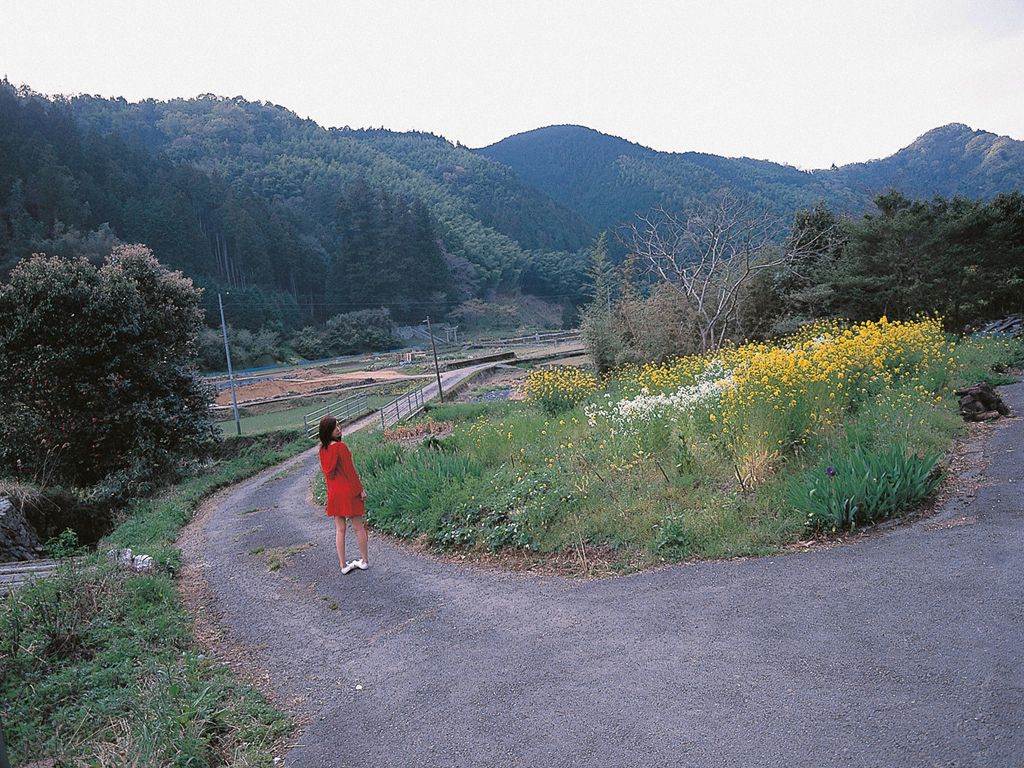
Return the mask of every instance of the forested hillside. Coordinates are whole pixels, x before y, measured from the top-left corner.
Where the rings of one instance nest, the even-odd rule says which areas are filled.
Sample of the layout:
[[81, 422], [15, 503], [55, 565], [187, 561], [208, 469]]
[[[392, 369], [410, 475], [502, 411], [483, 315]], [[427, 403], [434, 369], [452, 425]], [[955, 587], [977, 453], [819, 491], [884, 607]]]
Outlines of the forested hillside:
[[1024, 142], [980, 130], [973, 130], [964, 124], [951, 124], [928, 131], [907, 147], [885, 159], [847, 165], [832, 171], [835, 185], [845, 187], [857, 195], [870, 197], [894, 188], [910, 198], [927, 199], [937, 195], [945, 197], [961, 196], [973, 199], [989, 200], [999, 194], [1024, 189]]
[[[532, 293], [571, 308], [585, 299], [584, 253], [596, 236], [658, 206], [677, 211], [728, 188], [767, 207], [783, 219], [823, 202], [835, 213], [857, 216], [872, 210], [872, 199], [893, 187], [913, 199], [960, 195], [984, 200], [1020, 188], [1024, 173], [1024, 143], [954, 124], [933, 130], [890, 158], [809, 173], [777, 163], [696, 153], [664, 153], [578, 126], [556, 126], [516, 135], [476, 152], [429, 133], [324, 128], [277, 105], [215, 96], [138, 103], [88, 96], [52, 99], [2, 81], [0, 85], [0, 277], [32, 252], [87, 256], [97, 263], [119, 242], [145, 242], [166, 265], [183, 271], [204, 288], [208, 322], [216, 323], [216, 291], [227, 291], [232, 324], [254, 330], [270, 325], [288, 332], [342, 313], [385, 307], [398, 322], [418, 322], [424, 314], [465, 316], [496, 294]], [[611, 237], [612, 256], [622, 256], [622, 247]]]
[[0, 266], [4, 272], [34, 251], [103, 255], [116, 240], [147, 242], [165, 263], [186, 272], [204, 286], [231, 289], [235, 323], [255, 328], [274, 318], [290, 326], [358, 309], [387, 306], [397, 320], [419, 319], [424, 311], [443, 314], [462, 301], [498, 290], [516, 292], [522, 288], [562, 298], [570, 287], [537, 276], [553, 272], [537, 265], [555, 264], [564, 272], [594, 232], [579, 216], [523, 184], [505, 167], [430, 134], [324, 129], [277, 106], [209, 96], [188, 100], [137, 103], [85, 96], [54, 101], [3, 82], [0, 86]]
[[[81, 124], [102, 133], [134, 137], [178, 163], [186, 163], [229, 180], [233, 186], [247, 189], [293, 216], [303, 236], [322, 248], [321, 259], [345, 272], [352, 261], [341, 232], [351, 224], [350, 191], [359, 184], [382, 200], [422, 206], [444, 253], [449, 277], [395, 271], [386, 242], [379, 243], [374, 264], [361, 264], [358, 270], [376, 275], [380, 286], [370, 282], [343, 292], [342, 304], [355, 305], [357, 293], [363, 296], [363, 304], [380, 290], [393, 291], [392, 281], [444, 283], [449, 303], [497, 288], [515, 289], [532, 247], [566, 251], [582, 248], [592, 233], [578, 217], [540, 193], [526, 187], [509, 170], [431, 134], [418, 133], [399, 134], [383, 130], [325, 129], [278, 106], [204, 95], [196, 99], [134, 103], [80, 96], [70, 103]], [[385, 212], [381, 209], [376, 229], [366, 234], [370, 241], [387, 240]], [[412, 248], [424, 247], [420, 240]]]

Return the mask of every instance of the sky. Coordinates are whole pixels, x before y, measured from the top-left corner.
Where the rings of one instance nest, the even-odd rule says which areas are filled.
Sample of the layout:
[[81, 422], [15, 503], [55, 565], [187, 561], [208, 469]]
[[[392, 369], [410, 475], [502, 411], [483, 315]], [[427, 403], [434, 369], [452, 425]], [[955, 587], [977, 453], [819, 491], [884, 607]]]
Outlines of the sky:
[[629, 2], [537, 0], [321, 0], [283, 2], [247, 1], [0, 0], [0, 75], [41, 92], [166, 99], [210, 93], [273, 102], [324, 125], [430, 131], [475, 148], [509, 135], [553, 124], [580, 124], [664, 151], [696, 151], [773, 160], [809, 169], [888, 156], [931, 128], [955, 122], [1024, 140], [1024, 0], [745, 0], [633, 0]]

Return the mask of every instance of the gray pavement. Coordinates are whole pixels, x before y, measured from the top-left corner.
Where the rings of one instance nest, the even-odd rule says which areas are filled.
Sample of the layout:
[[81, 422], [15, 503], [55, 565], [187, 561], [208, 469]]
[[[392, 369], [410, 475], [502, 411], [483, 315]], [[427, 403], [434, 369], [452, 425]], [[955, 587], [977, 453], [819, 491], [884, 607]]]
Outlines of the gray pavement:
[[[333, 545], [333, 526], [308, 497], [309, 478], [318, 470], [315, 453], [305, 454], [236, 487], [205, 520], [200, 549], [189, 558], [202, 569], [231, 635], [254, 649], [254, 662], [268, 672], [278, 693], [309, 721], [283, 763], [288, 766], [851, 766], [1015, 768], [1024, 764], [1024, 418], [1000, 422], [982, 446], [988, 465], [975, 498], [953, 500], [929, 518], [847, 546], [768, 558], [672, 566], [624, 578], [585, 582], [482, 571], [424, 558], [371, 538], [371, 570], [340, 576]], [[313, 543], [276, 573], [249, 550]], [[1024, 413], [1024, 383], [1002, 390], [1015, 413]]]

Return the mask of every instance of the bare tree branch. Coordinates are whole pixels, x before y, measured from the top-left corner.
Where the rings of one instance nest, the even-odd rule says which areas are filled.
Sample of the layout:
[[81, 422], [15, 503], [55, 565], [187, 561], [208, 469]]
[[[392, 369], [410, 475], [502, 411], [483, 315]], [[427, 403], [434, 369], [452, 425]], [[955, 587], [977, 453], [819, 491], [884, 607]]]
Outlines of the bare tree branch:
[[736, 320], [741, 288], [751, 277], [764, 270], [790, 263], [799, 258], [802, 250], [814, 249], [816, 238], [798, 246], [785, 240], [787, 223], [767, 210], [741, 199], [728, 191], [711, 200], [699, 203], [681, 216], [660, 208], [649, 214], [639, 215], [636, 222], [628, 227], [626, 240], [633, 253], [661, 280], [671, 285], [690, 302], [696, 312], [702, 352], [712, 351], [725, 343]]

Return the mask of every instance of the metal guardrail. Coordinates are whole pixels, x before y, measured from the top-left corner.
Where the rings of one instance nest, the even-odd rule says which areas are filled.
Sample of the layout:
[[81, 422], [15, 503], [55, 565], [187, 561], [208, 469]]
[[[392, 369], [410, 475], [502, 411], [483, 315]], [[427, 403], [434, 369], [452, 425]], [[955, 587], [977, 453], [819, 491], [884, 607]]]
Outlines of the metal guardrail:
[[424, 394], [427, 387], [425, 386], [401, 396], [382, 407], [379, 411], [382, 429], [386, 429], [404, 419], [421, 412], [424, 408]]
[[317, 436], [319, 421], [323, 416], [328, 415], [334, 416], [341, 424], [369, 412], [368, 398], [366, 394], [361, 394], [348, 397], [317, 409], [312, 412], [304, 414], [303, 418], [305, 431], [308, 437], [313, 438]]

